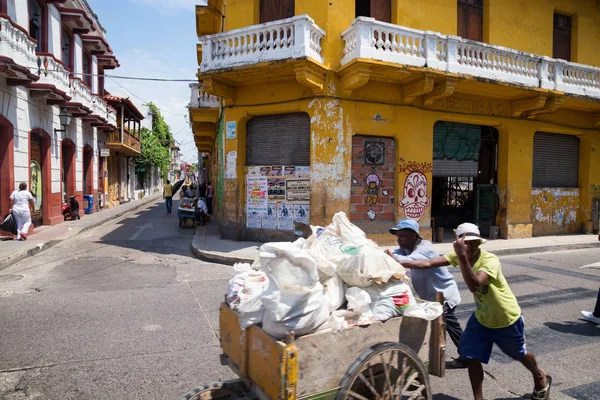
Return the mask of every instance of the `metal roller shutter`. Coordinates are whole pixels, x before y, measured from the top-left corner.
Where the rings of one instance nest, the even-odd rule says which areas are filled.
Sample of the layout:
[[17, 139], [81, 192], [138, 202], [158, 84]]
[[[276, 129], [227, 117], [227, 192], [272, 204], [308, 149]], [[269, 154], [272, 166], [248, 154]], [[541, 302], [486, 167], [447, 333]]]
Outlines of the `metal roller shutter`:
[[550, 133], [538, 132], [534, 134], [533, 159], [533, 170], [532, 183], [533, 187], [578, 187], [579, 149], [579, 138], [575, 136]]
[[310, 166], [310, 116], [304, 113], [287, 114], [255, 117], [247, 122], [247, 142], [246, 146], [247, 156], [247, 165], [251, 166], [264, 165], [291, 165]]
[[477, 177], [479, 168], [479, 154], [481, 142], [481, 126], [440, 121], [435, 123], [434, 128], [433, 161], [433, 176], [438, 177]]

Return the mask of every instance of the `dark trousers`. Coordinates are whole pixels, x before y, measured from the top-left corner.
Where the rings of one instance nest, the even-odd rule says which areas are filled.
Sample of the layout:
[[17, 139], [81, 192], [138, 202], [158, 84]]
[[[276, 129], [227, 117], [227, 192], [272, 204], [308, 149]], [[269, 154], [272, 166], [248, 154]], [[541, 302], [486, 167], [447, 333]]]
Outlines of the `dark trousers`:
[[595, 308], [593, 312], [593, 314], [595, 317], [600, 318], [600, 288], [599, 291], [597, 299], [595, 306]]
[[207, 208], [207, 214], [212, 215], [212, 207], [213, 197], [208, 197], [207, 200], [207, 204], [206, 202]]
[[456, 307], [452, 308], [445, 302], [443, 305], [443, 314], [444, 320], [446, 327], [447, 332], [455, 346], [459, 349], [460, 338], [463, 333], [463, 329], [461, 327], [457, 317], [456, 318], [455, 311]]
[[171, 213], [172, 209], [172, 196], [166, 196], [165, 198], [165, 202], [168, 214], [169, 213]]

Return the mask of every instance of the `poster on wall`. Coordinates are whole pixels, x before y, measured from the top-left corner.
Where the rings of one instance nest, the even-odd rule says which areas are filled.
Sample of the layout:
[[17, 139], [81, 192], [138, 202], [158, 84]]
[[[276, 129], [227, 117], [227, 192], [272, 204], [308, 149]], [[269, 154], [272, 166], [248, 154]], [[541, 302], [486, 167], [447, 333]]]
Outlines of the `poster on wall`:
[[230, 122], [226, 122], [226, 139], [235, 139], [236, 137], [236, 121], [228, 121]]
[[307, 204], [294, 204], [294, 221], [300, 223], [306, 224], [307, 225], [309, 224], [310, 214], [310, 206], [307, 202]]
[[277, 228], [277, 203], [268, 203], [268, 205], [267, 214], [262, 217], [262, 228], [264, 229], [268, 229], [273, 230]]
[[295, 166], [284, 166], [283, 169], [283, 175], [286, 176], [294, 176], [295, 174]]
[[247, 228], [253, 228], [260, 229], [262, 225], [262, 216], [255, 212], [250, 213], [250, 211], [247, 215]]
[[267, 213], [267, 193], [268, 189], [267, 178], [261, 177], [246, 177], [247, 199], [247, 215], [249, 216], [256, 212], [259, 217]]
[[260, 167], [260, 175], [263, 176], [270, 176], [271, 174], [271, 167], [269, 166], [264, 166]]
[[271, 169], [271, 175], [274, 176], [282, 176], [283, 172], [283, 167], [281, 166], [272, 166]]
[[237, 152], [235, 151], [231, 151], [227, 153], [226, 162], [226, 170], [225, 175], [226, 179], [236, 179], [237, 177], [236, 171], [237, 157]]
[[260, 171], [260, 167], [248, 167], [248, 170], [247, 175], [250, 176], [259, 176], [261, 175]]
[[310, 167], [308, 166], [296, 166], [295, 169], [295, 174], [294, 174], [296, 178], [304, 178], [308, 179], [310, 176]]
[[288, 179], [286, 182], [286, 188], [285, 192], [287, 201], [310, 201], [310, 182], [308, 179], [300, 180], [295, 180]]
[[285, 179], [275, 178], [268, 178], [268, 200], [285, 200], [285, 190], [286, 186]]
[[277, 211], [277, 228], [280, 230], [293, 230], [294, 225], [293, 222], [293, 210], [289, 204], [283, 202], [278, 204]]

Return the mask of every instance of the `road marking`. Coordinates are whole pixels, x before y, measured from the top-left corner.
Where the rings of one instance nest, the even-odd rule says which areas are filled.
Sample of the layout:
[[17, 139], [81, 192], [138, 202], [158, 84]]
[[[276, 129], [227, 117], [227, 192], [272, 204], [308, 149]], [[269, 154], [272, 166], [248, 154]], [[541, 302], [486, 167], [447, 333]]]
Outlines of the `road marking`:
[[589, 264], [578, 267], [580, 268], [600, 268], [600, 262], [596, 262], [596, 263]]
[[134, 240], [141, 235], [142, 232], [147, 229], [152, 229], [155, 227], [151, 224], [153, 223], [147, 223], [143, 225], [136, 227], [139, 229], [127, 240]]

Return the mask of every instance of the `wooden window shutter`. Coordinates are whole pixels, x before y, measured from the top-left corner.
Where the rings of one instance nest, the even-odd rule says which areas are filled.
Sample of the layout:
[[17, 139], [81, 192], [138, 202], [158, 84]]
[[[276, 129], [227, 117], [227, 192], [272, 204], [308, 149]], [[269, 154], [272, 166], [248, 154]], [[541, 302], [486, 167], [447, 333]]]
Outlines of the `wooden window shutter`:
[[391, 0], [370, 0], [370, 16], [374, 18], [379, 21], [391, 23], [391, 16], [392, 12], [391, 7]]
[[571, 61], [571, 38], [572, 20], [570, 16], [563, 15], [554, 13], [553, 45], [553, 58], [558, 58]]
[[262, 23], [284, 19], [292, 17], [295, 15], [295, 0], [260, 0], [260, 23]]
[[482, 42], [483, 40], [483, 0], [458, 0], [457, 15], [457, 35], [466, 39]]

